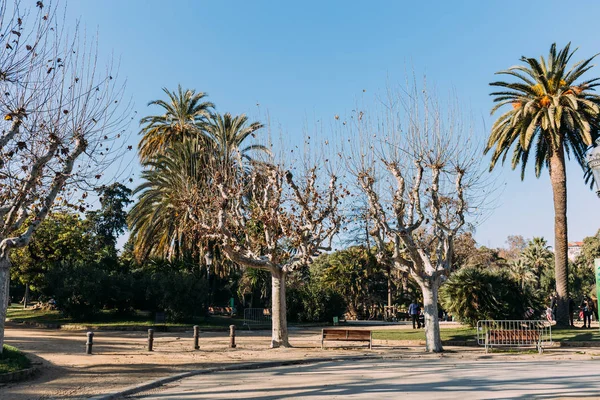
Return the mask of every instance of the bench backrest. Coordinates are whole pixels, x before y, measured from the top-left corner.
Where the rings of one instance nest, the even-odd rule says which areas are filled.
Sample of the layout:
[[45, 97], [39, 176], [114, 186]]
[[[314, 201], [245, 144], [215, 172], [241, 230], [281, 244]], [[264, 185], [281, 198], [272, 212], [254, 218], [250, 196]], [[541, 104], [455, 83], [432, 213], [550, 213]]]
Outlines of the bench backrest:
[[371, 331], [367, 330], [360, 330], [338, 329], [323, 329], [323, 339], [334, 340], [371, 340]]

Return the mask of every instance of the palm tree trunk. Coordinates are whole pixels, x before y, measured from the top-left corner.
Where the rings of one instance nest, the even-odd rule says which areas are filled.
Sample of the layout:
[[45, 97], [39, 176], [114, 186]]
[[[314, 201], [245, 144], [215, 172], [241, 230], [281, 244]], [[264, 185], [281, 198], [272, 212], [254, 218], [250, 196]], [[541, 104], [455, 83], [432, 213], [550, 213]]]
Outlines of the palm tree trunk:
[[558, 324], [564, 326], [569, 325], [568, 310], [568, 245], [567, 222], [567, 198], [566, 175], [563, 144], [561, 143], [558, 150], [554, 152], [550, 159], [550, 166], [549, 170], [553, 193], [555, 220], [555, 275], [558, 306], [556, 318]]

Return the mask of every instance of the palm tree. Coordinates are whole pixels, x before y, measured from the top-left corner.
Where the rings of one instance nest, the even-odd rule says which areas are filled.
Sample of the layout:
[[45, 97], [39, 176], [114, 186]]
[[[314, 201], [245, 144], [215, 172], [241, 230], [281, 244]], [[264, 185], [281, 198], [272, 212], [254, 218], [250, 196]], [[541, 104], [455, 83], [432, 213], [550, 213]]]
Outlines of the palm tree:
[[509, 274], [511, 278], [518, 282], [522, 289], [536, 281], [536, 276], [524, 259], [517, 259], [512, 262], [509, 267]]
[[199, 257], [202, 247], [208, 246], [208, 241], [194, 235], [194, 218], [201, 218], [194, 213], [203, 212], [208, 215], [211, 211], [206, 203], [197, 206], [208, 193], [215, 190], [214, 179], [218, 176], [238, 176], [244, 160], [249, 159], [252, 151], [269, 151], [262, 145], [249, 145], [244, 147], [244, 142], [263, 126], [257, 122], [248, 124], [246, 116], [231, 117], [230, 113], [223, 116], [216, 114], [202, 127], [206, 133], [201, 137], [185, 139], [181, 142], [174, 140], [163, 152], [151, 155], [143, 164], [142, 178], [144, 182], [133, 192], [139, 195], [139, 199], [130, 212], [129, 220], [134, 246], [134, 253], [138, 259], [154, 256], [172, 259], [187, 256]]
[[518, 65], [497, 73], [517, 78], [517, 82], [492, 82], [490, 86], [501, 87], [501, 91], [491, 93], [496, 104], [492, 110], [492, 114], [505, 105], [513, 106], [494, 122], [485, 152], [492, 150], [491, 171], [499, 160], [504, 162], [513, 147], [511, 167], [515, 169], [521, 162], [521, 178], [524, 179], [528, 158], [533, 155], [535, 166], [535, 173], [538, 178], [544, 166], [548, 168], [553, 191], [555, 218], [555, 265], [556, 287], [559, 303], [558, 322], [564, 325], [568, 324], [567, 252], [568, 248], [567, 225], [567, 205], [565, 153], [568, 159], [572, 156], [586, 170], [584, 155], [587, 147], [591, 145], [596, 131], [600, 97], [592, 92], [598, 84], [598, 78], [578, 81], [591, 67], [592, 57], [576, 63], [569, 68], [569, 63], [575, 51], [570, 51], [570, 43], [557, 53], [556, 45], [552, 44], [548, 58], [520, 58], [524, 65]]
[[209, 121], [205, 127], [206, 134], [209, 140], [211, 151], [214, 155], [216, 161], [220, 168], [232, 169], [239, 169], [244, 166], [244, 161], [251, 161], [251, 152], [256, 151], [270, 153], [266, 146], [258, 144], [254, 144], [242, 147], [242, 144], [250, 137], [255, 137], [255, 132], [263, 127], [262, 123], [256, 122], [248, 123], [248, 118], [244, 114], [233, 117], [229, 112], [223, 115], [216, 113], [210, 117]]
[[537, 278], [537, 286], [539, 289], [539, 280], [543, 271], [550, 266], [553, 260], [553, 256], [552, 252], [547, 244], [547, 241], [542, 237], [534, 237], [525, 249], [522, 254], [524, 261], [534, 272]]
[[163, 154], [156, 155], [143, 164], [144, 170], [142, 174], [143, 183], [133, 192], [139, 196], [138, 202], [133, 206], [128, 218], [136, 258], [158, 257], [169, 259], [175, 259], [191, 255], [198, 250], [197, 238], [193, 237], [191, 227], [194, 222], [189, 206], [200, 192], [207, 189], [210, 177], [208, 170], [202, 167], [207, 163], [204, 146], [194, 139], [190, 139], [167, 148]]
[[148, 103], [148, 105], [157, 105], [163, 108], [165, 114], [144, 117], [140, 122], [142, 128], [140, 132], [142, 136], [138, 148], [141, 161], [146, 162], [154, 155], [164, 152], [171, 144], [182, 141], [187, 137], [202, 137], [204, 125], [210, 116], [211, 111], [214, 107], [213, 103], [204, 101], [205, 93], [189, 89], [183, 90], [179, 84], [177, 92], [171, 92], [165, 88], [161, 89], [167, 96], [169, 100], [155, 100]]

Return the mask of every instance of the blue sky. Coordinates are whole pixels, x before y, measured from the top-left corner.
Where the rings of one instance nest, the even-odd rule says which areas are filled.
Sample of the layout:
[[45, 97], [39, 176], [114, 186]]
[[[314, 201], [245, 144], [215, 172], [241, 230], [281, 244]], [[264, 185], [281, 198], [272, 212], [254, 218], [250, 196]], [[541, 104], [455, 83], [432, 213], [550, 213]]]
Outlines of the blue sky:
[[[306, 121], [333, 119], [334, 114], [347, 114], [363, 91], [373, 95], [385, 89], [387, 84], [404, 81], [406, 69], [427, 75], [441, 93], [452, 90], [480, 124], [479, 135], [486, 136], [493, 120], [488, 113], [492, 105], [488, 83], [495, 79], [494, 72], [518, 63], [519, 56], [545, 56], [551, 43], [556, 42], [561, 46], [570, 41], [579, 48], [575, 60], [600, 52], [596, 18], [600, 13], [600, 1], [584, 0], [566, 6], [565, 1], [429, 1], [417, 2], [301, 1], [243, 1], [77, 0], [68, 3], [68, 19], [80, 18], [90, 33], [98, 30], [101, 52], [106, 55], [112, 52], [121, 59], [120, 75], [127, 78], [127, 95], [132, 97], [139, 116], [156, 112], [145, 105], [151, 100], [161, 98], [161, 87], [174, 89], [179, 85], [207, 92], [219, 111], [263, 116], [266, 109], [293, 141], [300, 143]], [[530, 172], [522, 183], [519, 174], [506, 166], [499, 175], [506, 185], [495, 212], [477, 228], [475, 236], [481, 245], [502, 246], [507, 235], [543, 236], [553, 243], [553, 216], [552, 193], [546, 171], [539, 180]], [[581, 170], [574, 162], [567, 165], [569, 204], [569, 237], [572, 242], [594, 234], [600, 225], [597, 211], [600, 201], [583, 183]], [[134, 133], [130, 141], [135, 145], [138, 138]], [[591, 75], [600, 76], [599, 66]]]

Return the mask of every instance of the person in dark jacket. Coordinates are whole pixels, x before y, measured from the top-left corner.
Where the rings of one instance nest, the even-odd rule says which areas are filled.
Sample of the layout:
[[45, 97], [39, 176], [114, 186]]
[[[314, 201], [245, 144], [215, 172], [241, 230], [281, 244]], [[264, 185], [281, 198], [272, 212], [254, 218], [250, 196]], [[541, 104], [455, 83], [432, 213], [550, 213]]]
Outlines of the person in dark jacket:
[[590, 298], [586, 296], [583, 300], [581, 304], [581, 308], [583, 312], [583, 328], [586, 328], [586, 321], [587, 323], [587, 328], [591, 328], [591, 317], [593, 313], [594, 309], [594, 305]]

